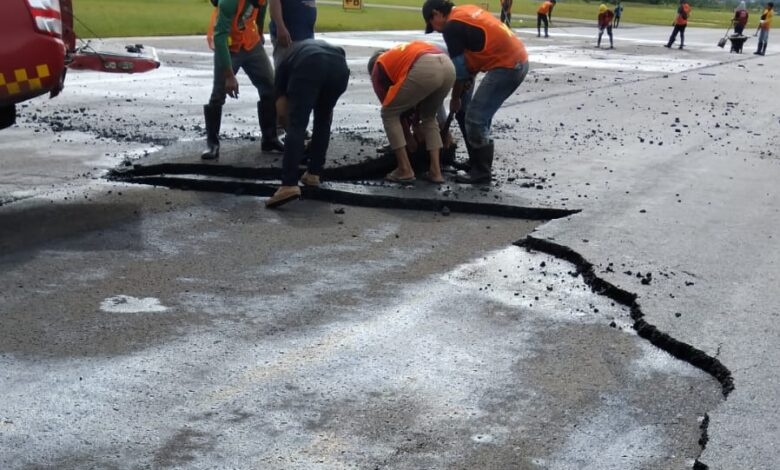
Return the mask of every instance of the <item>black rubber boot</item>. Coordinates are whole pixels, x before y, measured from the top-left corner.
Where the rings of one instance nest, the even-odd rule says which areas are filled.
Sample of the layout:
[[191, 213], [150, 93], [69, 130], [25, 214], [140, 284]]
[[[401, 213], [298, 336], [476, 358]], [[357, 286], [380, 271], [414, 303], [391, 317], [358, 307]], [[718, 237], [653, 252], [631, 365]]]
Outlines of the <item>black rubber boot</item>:
[[762, 52], [764, 43], [763, 41], [759, 41], [758, 44], [757, 49], [754, 53], [754, 55], [762, 55]]
[[276, 110], [274, 101], [270, 97], [257, 102], [258, 115], [262, 136], [261, 147], [262, 151], [269, 151], [284, 152], [284, 146], [280, 141], [277, 134], [276, 119]]
[[466, 175], [460, 175], [456, 176], [456, 182], [466, 184], [489, 184], [492, 179], [492, 165], [494, 153], [494, 145], [492, 142], [482, 148], [470, 148], [470, 158], [471, 168]]
[[222, 107], [215, 105], [203, 105], [207, 139], [207, 149], [201, 154], [201, 158], [205, 160], [214, 160], [219, 158], [219, 147], [220, 149], [219, 134], [221, 125]]

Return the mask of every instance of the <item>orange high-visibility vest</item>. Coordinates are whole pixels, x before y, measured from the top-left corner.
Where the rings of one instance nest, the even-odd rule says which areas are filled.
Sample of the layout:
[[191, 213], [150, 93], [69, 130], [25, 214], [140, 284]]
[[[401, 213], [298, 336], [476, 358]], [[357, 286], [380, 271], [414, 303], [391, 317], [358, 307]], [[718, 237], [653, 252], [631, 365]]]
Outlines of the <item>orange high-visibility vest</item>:
[[[237, 10], [232, 21], [230, 33], [228, 39], [228, 47], [231, 52], [237, 52], [242, 49], [249, 50], [253, 49], [261, 40], [259, 32], [257, 28], [256, 21], [258, 13], [258, 9], [254, 7], [251, 15], [247, 18], [241, 18], [245, 5], [245, 0], [239, 0]], [[212, 13], [210, 23], [207, 32], [207, 43], [212, 51], [214, 48], [213, 36], [219, 8], [215, 8]], [[260, 6], [265, 5], [266, 0], [260, 0]]]
[[385, 52], [377, 58], [377, 63], [382, 65], [383, 69], [392, 83], [383, 101], [383, 106], [389, 105], [394, 99], [402, 85], [405, 81], [411, 68], [419, 57], [425, 54], [437, 54], [444, 53], [439, 48], [432, 44], [418, 40], [399, 45]]
[[488, 71], [497, 68], [513, 68], [519, 63], [524, 63], [528, 61], [528, 54], [522, 41], [503, 23], [493, 15], [474, 5], [464, 5], [454, 7], [448, 16], [447, 21], [456, 20], [481, 29], [485, 36], [485, 44], [482, 51], [476, 51], [465, 50], [464, 55], [467, 69], [472, 73]]
[[553, 4], [550, 0], [546, 1], [540, 5], [537, 11], [538, 14], [548, 15], [549, 12], [553, 5]]
[[687, 25], [691, 9], [690, 5], [684, 2], [681, 6], [684, 13], [684, 16], [678, 13], [676, 19], [675, 24], [680, 26]]

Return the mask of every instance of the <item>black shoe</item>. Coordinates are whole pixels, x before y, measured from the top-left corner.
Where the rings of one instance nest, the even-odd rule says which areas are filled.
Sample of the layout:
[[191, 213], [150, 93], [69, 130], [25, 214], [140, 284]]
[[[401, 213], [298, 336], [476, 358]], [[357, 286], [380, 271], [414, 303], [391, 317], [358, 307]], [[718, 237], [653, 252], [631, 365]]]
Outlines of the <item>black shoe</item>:
[[208, 147], [201, 155], [201, 159], [206, 160], [215, 160], [219, 158], [219, 143], [211, 143], [207, 143]]
[[278, 138], [272, 138], [268, 139], [263, 139], [261, 143], [261, 150], [264, 152], [273, 152], [271, 151], [280, 152], [284, 152], [284, 145], [280, 142]]

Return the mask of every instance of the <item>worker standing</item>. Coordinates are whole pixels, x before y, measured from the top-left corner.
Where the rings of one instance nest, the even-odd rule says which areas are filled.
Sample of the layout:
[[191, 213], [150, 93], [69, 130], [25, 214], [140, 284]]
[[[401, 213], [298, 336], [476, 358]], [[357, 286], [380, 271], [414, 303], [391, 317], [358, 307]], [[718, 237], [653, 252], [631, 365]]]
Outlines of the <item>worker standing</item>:
[[552, 12], [554, 7], [556, 3], [556, 0], [545, 0], [539, 7], [537, 10], [537, 37], [541, 37], [541, 24], [544, 23], [544, 36], [545, 38], [549, 37], [548, 32], [548, 28], [552, 18]]
[[773, 2], [768, 2], [760, 18], [758, 44], [756, 52], [753, 54], [765, 56], [768, 41], [769, 31], [770, 30], [773, 16]]
[[219, 158], [219, 136], [223, 107], [227, 96], [238, 99], [239, 87], [235, 74], [242, 68], [260, 95], [257, 105], [258, 117], [262, 134], [261, 147], [263, 151], [282, 151], [283, 147], [276, 133], [276, 115], [273, 96], [273, 69], [263, 46], [262, 26], [266, 8], [265, 0], [211, 0], [216, 7], [209, 26], [208, 41], [214, 52], [214, 75], [211, 95], [208, 104], [203, 106], [207, 138], [207, 150], [202, 153], [201, 158], [211, 160]]
[[314, 28], [317, 16], [316, 0], [270, 0], [271, 20], [269, 27], [273, 48], [274, 67], [278, 67], [280, 63], [293, 49], [295, 44], [302, 41], [314, 38]]
[[684, 35], [691, 9], [690, 5], [687, 2], [687, 0], [680, 0], [675, 19], [673, 23], [673, 31], [665, 47], [671, 48], [678, 34], [680, 35], [680, 42], [679, 49], [683, 49], [684, 45]]
[[735, 35], [742, 35], [745, 27], [746, 27], [749, 17], [749, 13], [747, 9], [744, 1], [741, 1], [736, 8], [734, 12], [734, 16], [732, 20]]
[[614, 49], [613, 42], [612, 20], [614, 19], [614, 13], [604, 4], [599, 5], [599, 12], [597, 17], [598, 31], [598, 38], [596, 47], [600, 48], [603, 33], [606, 29], [609, 39], [610, 45], [610, 49]]
[[500, 20], [509, 27], [511, 28], [511, 16], [512, 12], [513, 0], [501, 0], [501, 7]]
[[615, 7], [614, 12], [613, 28], [618, 28], [622, 15], [624, 8], [622, 5], [620, 0], [618, 0]]

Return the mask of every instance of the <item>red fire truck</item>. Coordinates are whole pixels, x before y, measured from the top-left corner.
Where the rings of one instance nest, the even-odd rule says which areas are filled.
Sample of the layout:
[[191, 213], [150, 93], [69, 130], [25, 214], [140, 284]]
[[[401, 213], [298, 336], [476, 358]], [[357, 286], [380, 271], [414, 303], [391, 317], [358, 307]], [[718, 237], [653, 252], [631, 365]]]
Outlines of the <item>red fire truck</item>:
[[106, 53], [93, 50], [88, 44], [77, 49], [73, 23], [72, 0], [0, 0], [3, 5], [0, 15], [0, 130], [14, 124], [16, 117], [16, 104], [47, 93], [52, 97], [56, 96], [63, 88], [67, 68], [93, 70], [116, 73], [132, 73], [149, 71], [160, 65], [153, 47], [149, 52], [141, 45], [127, 46], [127, 53]]
[[3, 12], [0, 16], [0, 85], [0, 129], [14, 124], [16, 115], [15, 104], [46, 93], [53, 97], [62, 90], [66, 71], [65, 59], [67, 51], [75, 48], [75, 37], [73, 33], [72, 11], [71, 0], [3, 0]]

